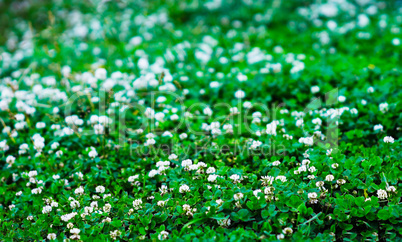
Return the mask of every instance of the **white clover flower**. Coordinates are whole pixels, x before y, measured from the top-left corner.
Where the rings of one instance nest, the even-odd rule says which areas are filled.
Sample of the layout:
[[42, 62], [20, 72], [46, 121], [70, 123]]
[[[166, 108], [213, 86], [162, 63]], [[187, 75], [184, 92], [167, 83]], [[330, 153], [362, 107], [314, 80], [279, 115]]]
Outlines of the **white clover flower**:
[[150, 176], [148, 177], [153, 177], [159, 174], [160, 173], [156, 170], [151, 170], [148, 175]]
[[209, 125], [210, 129], [219, 129], [220, 127], [220, 123], [218, 122], [213, 122]]
[[55, 240], [57, 237], [55, 233], [51, 233], [47, 235], [47, 239], [51, 240]]
[[234, 199], [237, 201], [241, 200], [244, 196], [243, 193], [237, 193], [235, 194], [234, 195]]
[[189, 136], [185, 133], [183, 133], [179, 135], [179, 138], [182, 139], [182, 140], [187, 138]]
[[308, 193], [308, 198], [310, 199], [310, 203], [314, 204], [318, 202], [317, 198], [318, 196], [316, 192], [311, 192], [313, 193]]
[[351, 110], [350, 108], [350, 113], [354, 115], [357, 115], [358, 114], [358, 110], [356, 108], [352, 108]]
[[74, 224], [70, 222], [70, 223], [67, 224], [67, 228], [70, 229], [74, 228]]
[[285, 236], [284, 234], [280, 234], [276, 236], [277, 238], [277, 240], [282, 240], [286, 237]]
[[189, 192], [190, 190], [189, 186], [185, 184], [183, 185], [181, 185], [179, 189], [179, 192], [182, 193]]
[[211, 116], [213, 112], [211, 108], [207, 107], [203, 109], [203, 113], [208, 116]]
[[76, 228], [74, 228], [70, 230], [70, 232], [72, 235], [71, 234], [70, 239], [80, 239], [79, 232], [80, 234], [80, 229]]
[[157, 204], [157, 206], [162, 207], [164, 207], [166, 205], [167, 201], [158, 201]]
[[304, 120], [302, 119], [298, 119], [296, 122], [296, 126], [299, 127], [305, 126], [304, 125]]
[[181, 166], [185, 168], [185, 170], [189, 170], [189, 169], [192, 164], [192, 160], [188, 159], [184, 160], [183, 160], [181, 164]]
[[286, 182], [287, 180], [287, 178], [285, 176], [281, 175], [279, 177], [278, 175], [275, 179], [275, 180], [279, 180], [283, 182]]
[[393, 186], [389, 186], [389, 188], [388, 186], [386, 190], [389, 192], [397, 193], [396, 192], [396, 188]]
[[314, 141], [313, 137], [303, 137], [299, 139], [299, 143], [305, 144], [307, 146], [312, 146], [314, 143]]
[[317, 193], [313, 192], [312, 193], [308, 193], [308, 197], [309, 199], [313, 199], [317, 198]]
[[234, 183], [236, 183], [240, 182], [240, 176], [238, 174], [234, 174], [229, 177]]
[[197, 170], [199, 167], [199, 165], [197, 164], [192, 164], [194, 165], [189, 165], [191, 166], [187, 169], [191, 171], [193, 170]]
[[262, 191], [261, 189], [258, 189], [253, 191], [253, 195], [259, 199], [258, 194], [263, 192]]
[[139, 175], [133, 175], [135, 176], [131, 176], [128, 178], [128, 182], [132, 183], [136, 182], [134, 181], [137, 180], [139, 177]]
[[303, 165], [306, 169], [307, 167], [311, 162], [311, 161], [307, 159], [303, 159], [305, 160], [302, 160], [302, 167]]
[[160, 189], [159, 187], [159, 190], [161, 194], [162, 195], [168, 192], [168, 187], [166, 185], [162, 185]]
[[245, 97], [245, 92], [243, 90], [240, 90], [236, 91], [234, 95], [237, 99], [241, 99]]
[[121, 231], [117, 230], [113, 230], [115, 231], [110, 231], [110, 237], [114, 240], [116, 240], [118, 236], [119, 237], [121, 235]]
[[384, 137], [383, 141], [386, 143], [394, 143], [394, 138], [390, 136], [385, 136], [387, 137]]
[[275, 121], [271, 122], [272, 123], [266, 125], [266, 133], [269, 135], [277, 136], [275, 135], [277, 135], [276, 131], [277, 125], [276, 121]]
[[173, 137], [173, 134], [171, 132], [167, 131], [165, 131], [162, 135], [162, 137]]
[[141, 199], [137, 199], [133, 201], [133, 205], [134, 209], [139, 210], [141, 207], [142, 203], [143, 203]]
[[156, 144], [156, 143], [155, 139], [148, 139], [144, 144], [144, 146], [150, 146]]
[[61, 219], [62, 221], [67, 222], [77, 215], [77, 213], [75, 212], [72, 213], [63, 215], [62, 214]]
[[64, 153], [60, 150], [55, 153], [56, 155], [56, 157], [61, 157], [63, 154]]
[[378, 124], [374, 126], [373, 130], [376, 131], [383, 131], [383, 126], [380, 124]]
[[29, 149], [29, 148], [28, 144], [24, 143], [25, 144], [21, 144], [19, 147], [19, 154], [25, 154]]
[[387, 107], [389, 107], [388, 103], [381, 103], [379, 106], [379, 110], [383, 113], [387, 112], [389, 108]]
[[180, 117], [176, 114], [174, 114], [170, 116], [170, 120], [173, 121], [179, 120]]
[[102, 208], [104, 212], [109, 213], [111, 210], [112, 206], [108, 203], [107, 203], [102, 207], [104, 208]]
[[160, 122], [163, 122], [163, 120], [165, 116], [165, 114], [161, 112], [159, 112], [155, 114], [155, 119]]
[[46, 205], [48, 206], [43, 207], [42, 212], [43, 214], [50, 213], [52, 210], [52, 206]]
[[281, 163], [279, 160], [277, 161], [275, 161], [271, 164], [274, 166], [279, 166]]
[[34, 149], [38, 151], [41, 151], [44, 147], [45, 145], [43, 141], [39, 140], [34, 140]]
[[94, 127], [94, 131], [96, 135], [103, 134], [104, 132], [104, 126], [101, 124], [95, 124]]
[[334, 180], [334, 176], [330, 174], [326, 176], [325, 179], [326, 181], [330, 182]]
[[263, 176], [261, 177], [262, 185], [264, 186], [271, 185], [273, 182], [275, 178], [271, 176]]
[[312, 123], [317, 125], [320, 126], [322, 125], [322, 120], [320, 118], [316, 118], [312, 120]]
[[213, 167], [209, 167], [206, 171], [207, 174], [211, 174], [216, 172], [216, 169]]
[[164, 240], [168, 238], [169, 234], [167, 231], [161, 231], [159, 235], [158, 236], [159, 241], [160, 240]]
[[85, 220], [88, 215], [89, 217], [89, 213], [85, 212], [80, 215], [83, 220]]
[[275, 189], [274, 187], [265, 187], [264, 192], [264, 194], [269, 195], [274, 193]]
[[103, 186], [97, 186], [96, 188], [96, 192], [99, 193], [104, 193], [105, 191], [105, 187]]
[[170, 166], [170, 162], [168, 161], [159, 161], [156, 163], [156, 167], [160, 168], [166, 166]]
[[169, 155], [168, 159], [171, 160], [175, 160], [179, 157], [175, 154], [170, 154], [172, 155]]
[[212, 174], [208, 176], [207, 180], [210, 182], [215, 182], [218, 176], [219, 175], [217, 175]]
[[183, 206], [183, 210], [186, 211], [191, 211], [191, 206], [187, 204], [184, 204]]
[[255, 141], [253, 140], [251, 145], [250, 148], [250, 149], [255, 150], [262, 145], [262, 142], [260, 141]]
[[288, 235], [293, 233], [293, 230], [291, 228], [287, 227], [283, 229], [283, 234]]
[[318, 181], [317, 183], [316, 181], [316, 186], [320, 188], [324, 186], [324, 182], [322, 181]]
[[148, 135], [147, 133], [145, 137], [148, 139], [153, 139], [157, 137], [156, 135], [152, 133], [148, 133]]
[[342, 179], [338, 179], [337, 182], [338, 185], [342, 185], [346, 183], [346, 180]]
[[36, 188], [35, 188], [31, 190], [31, 193], [34, 194], [41, 194], [42, 192], [42, 188], [40, 187]]
[[89, 151], [88, 155], [90, 158], [94, 158], [98, 156], [98, 153], [97, 152], [93, 147], [90, 152]]
[[9, 154], [6, 158], [6, 163], [10, 164], [8, 165], [10, 166], [15, 162], [16, 158], [14, 156], [10, 155]]
[[103, 222], [101, 223], [109, 223], [113, 220], [109, 217], [107, 217], [101, 221]]
[[103, 80], [106, 79], [107, 75], [107, 73], [106, 69], [102, 68], [99, 68], [95, 70], [95, 78]]
[[70, 207], [74, 209], [75, 208], [79, 208], [80, 207], [80, 203], [78, 201], [74, 200], [70, 202]]
[[312, 86], [311, 89], [311, 93], [313, 93], [314, 94], [319, 92], [320, 90], [319, 86]]
[[253, 105], [251, 102], [247, 101], [243, 103], [243, 107], [247, 109], [250, 109]]
[[36, 123], [36, 128], [38, 129], [42, 129], [46, 127], [46, 124], [43, 122], [40, 122]]
[[97, 208], [98, 206], [98, 202], [96, 201], [92, 201], [94, 202], [91, 202], [90, 206], [93, 208]]
[[81, 195], [84, 194], [84, 189], [81, 185], [79, 188], [75, 189], [74, 193], [77, 195]]
[[247, 79], [247, 76], [241, 73], [238, 73], [236, 77], [237, 77], [238, 81], [243, 82], [247, 81], [248, 77]]
[[338, 101], [342, 103], [346, 101], [346, 97], [344, 96], [339, 96], [338, 99]]
[[379, 199], [387, 199], [388, 197], [387, 191], [383, 190], [384, 189], [380, 189], [377, 191], [377, 195]]
[[0, 142], [0, 150], [5, 151], [6, 151], [10, 148], [9, 147], [7, 144], [7, 140], [4, 140]]
[[21, 113], [17, 114], [13, 117], [18, 121], [22, 121], [26, 119], [25, 118], [24, 114], [19, 114]]
[[228, 227], [231, 225], [231, 221], [230, 218], [226, 218], [228, 219], [224, 219], [218, 220], [218, 224], [219, 226], [227, 228]]

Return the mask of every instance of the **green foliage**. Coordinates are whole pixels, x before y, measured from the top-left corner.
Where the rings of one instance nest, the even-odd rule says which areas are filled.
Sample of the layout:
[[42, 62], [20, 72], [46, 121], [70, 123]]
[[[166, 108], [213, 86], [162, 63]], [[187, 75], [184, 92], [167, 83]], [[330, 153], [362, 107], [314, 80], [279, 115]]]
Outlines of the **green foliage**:
[[130, 241], [134, 240], [213, 241], [285, 240], [290, 241], [395, 241], [402, 237], [401, 180], [402, 81], [401, 76], [401, 4], [397, 1], [230, 1], [96, 1], [0, 1], [0, 168], [0, 241], [80, 240], [85, 241]]

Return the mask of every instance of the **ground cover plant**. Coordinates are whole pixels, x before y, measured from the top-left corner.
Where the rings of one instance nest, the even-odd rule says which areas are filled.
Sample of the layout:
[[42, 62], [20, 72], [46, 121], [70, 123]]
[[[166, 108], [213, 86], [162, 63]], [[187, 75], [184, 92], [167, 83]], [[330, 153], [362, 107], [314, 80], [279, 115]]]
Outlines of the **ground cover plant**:
[[0, 241], [131, 241], [135, 240], [210, 241], [400, 241], [402, 236], [401, 182], [402, 157], [401, 150], [402, 101], [401, 55], [402, 1], [347, 0], [297, 1], [266, 0], [100, 1], [96, 0], [14, 1], [1, 0], [0, 7]]

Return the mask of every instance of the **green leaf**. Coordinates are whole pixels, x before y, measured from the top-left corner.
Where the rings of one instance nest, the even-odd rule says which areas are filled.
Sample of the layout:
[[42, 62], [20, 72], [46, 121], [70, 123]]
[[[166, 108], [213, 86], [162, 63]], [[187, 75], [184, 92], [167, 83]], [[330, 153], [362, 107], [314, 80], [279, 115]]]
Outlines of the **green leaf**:
[[378, 218], [382, 220], [386, 220], [389, 219], [391, 214], [390, 214], [389, 210], [384, 209], [380, 209], [382, 210], [379, 210], [377, 214]]
[[122, 221], [118, 220], [115, 220], [111, 222], [111, 225], [115, 227], [121, 227], [122, 225]]
[[270, 213], [269, 212], [268, 210], [262, 210], [261, 215], [263, 219], [267, 219], [268, 218]]

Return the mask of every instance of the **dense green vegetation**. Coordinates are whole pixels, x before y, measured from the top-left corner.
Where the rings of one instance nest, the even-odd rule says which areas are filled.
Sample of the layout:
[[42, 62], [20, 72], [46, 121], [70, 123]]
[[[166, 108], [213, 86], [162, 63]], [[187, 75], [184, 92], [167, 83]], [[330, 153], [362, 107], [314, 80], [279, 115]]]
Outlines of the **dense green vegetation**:
[[296, 241], [399, 241], [402, 236], [401, 182], [402, 156], [401, 150], [402, 98], [401, 57], [402, 5], [400, 1], [349, 0], [307, 1], [260, 0], [166, 1], [99, 1], [95, 0], [15, 1], [0, 0], [0, 195], [0, 241], [118, 241], [146, 240], [201, 241], [279, 240]]

